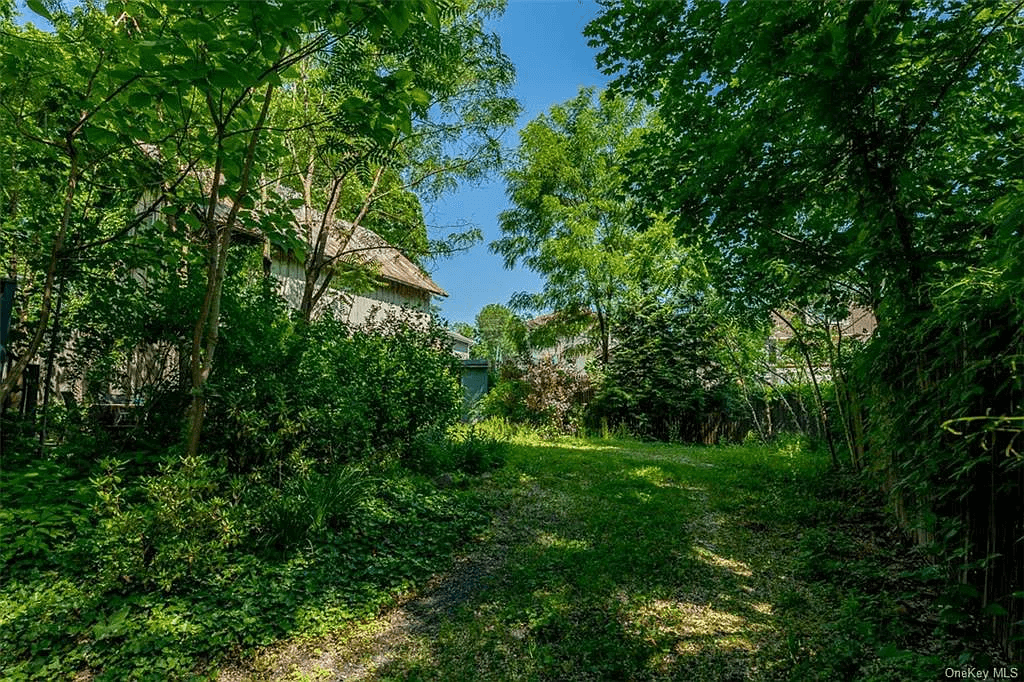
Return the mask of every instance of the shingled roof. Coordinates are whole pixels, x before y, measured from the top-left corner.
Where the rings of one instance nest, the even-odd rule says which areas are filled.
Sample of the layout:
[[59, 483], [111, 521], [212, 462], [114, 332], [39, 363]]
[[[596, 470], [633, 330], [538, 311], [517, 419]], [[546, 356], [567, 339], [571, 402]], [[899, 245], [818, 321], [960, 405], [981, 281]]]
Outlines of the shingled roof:
[[[448, 293], [441, 288], [418, 266], [383, 238], [371, 230], [358, 225], [353, 231], [351, 223], [344, 221], [334, 221], [324, 257], [330, 259], [337, 257], [351, 264], [373, 267], [381, 279], [425, 291], [437, 296], [447, 297]], [[225, 220], [231, 208], [231, 202], [221, 199], [214, 212], [219, 220]], [[286, 188], [276, 188], [277, 193], [286, 198], [299, 198], [298, 194]], [[295, 209], [296, 223], [302, 225], [306, 211], [304, 207]], [[318, 225], [322, 218], [321, 211], [314, 209], [309, 212], [313, 223]], [[345, 245], [336, 235], [351, 235]], [[245, 228], [236, 227], [236, 233], [245, 234]]]
[[[341, 254], [340, 258], [350, 263], [369, 266], [375, 268], [380, 278], [429, 292], [438, 296], [445, 296], [449, 295], [441, 288], [422, 270], [396, 248], [374, 232], [358, 225], [352, 232], [347, 245], [343, 245], [334, 235], [329, 236], [325, 257], [332, 258]], [[341, 231], [346, 233], [352, 229], [351, 224], [342, 222], [339, 226]]]

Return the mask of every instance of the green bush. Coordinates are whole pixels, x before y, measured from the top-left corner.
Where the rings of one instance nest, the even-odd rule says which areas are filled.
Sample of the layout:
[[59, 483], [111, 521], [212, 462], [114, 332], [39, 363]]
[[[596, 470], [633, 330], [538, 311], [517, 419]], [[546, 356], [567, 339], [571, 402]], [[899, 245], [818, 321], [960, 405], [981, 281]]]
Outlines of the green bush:
[[93, 516], [96, 520], [95, 528], [84, 536], [95, 567], [95, 573], [105, 589], [120, 590], [154, 588], [169, 592], [185, 585], [200, 584], [217, 575], [231, 562], [232, 551], [246, 538], [252, 519], [250, 510], [240, 504], [241, 496], [231, 494], [239, 485], [230, 483], [225, 472], [210, 465], [198, 457], [179, 457], [172, 452], [158, 474], [131, 479], [124, 476], [125, 463], [112, 457], [100, 461], [98, 474], [90, 479], [94, 492]]
[[505, 462], [505, 452], [507, 447], [505, 443], [471, 426], [467, 427], [449, 429], [445, 432], [431, 431], [420, 433], [411, 445], [407, 458], [410, 468], [421, 473], [432, 475], [447, 472], [461, 472], [469, 474], [479, 474], [499, 467]]
[[204, 434], [206, 448], [221, 453], [231, 471], [248, 472], [274, 462], [310, 460], [323, 470], [381, 451], [405, 452], [419, 433], [448, 427], [458, 420], [463, 400], [456, 360], [445, 346], [442, 332], [435, 328], [423, 332], [393, 320], [385, 320], [372, 329], [354, 329], [335, 319], [324, 318], [307, 325], [289, 320], [279, 302], [258, 290], [236, 298], [228, 308], [217, 368], [210, 381], [212, 393]]
[[718, 361], [713, 321], [703, 308], [702, 302], [696, 296], [664, 302], [659, 300], [642, 301], [628, 311], [616, 327], [617, 346], [587, 409], [587, 427], [596, 433], [625, 427], [633, 436], [667, 441], [702, 442], [706, 439], [705, 420], [709, 416], [728, 421], [736, 412], [737, 394]]
[[347, 525], [357, 513], [358, 506], [373, 493], [374, 483], [364, 467], [357, 465], [337, 466], [323, 475], [315, 471], [305, 471], [288, 477], [280, 490], [262, 491], [271, 493], [263, 503], [259, 512], [260, 524], [257, 530], [258, 540], [266, 546], [285, 550], [313, 541], [329, 531], [336, 531]]

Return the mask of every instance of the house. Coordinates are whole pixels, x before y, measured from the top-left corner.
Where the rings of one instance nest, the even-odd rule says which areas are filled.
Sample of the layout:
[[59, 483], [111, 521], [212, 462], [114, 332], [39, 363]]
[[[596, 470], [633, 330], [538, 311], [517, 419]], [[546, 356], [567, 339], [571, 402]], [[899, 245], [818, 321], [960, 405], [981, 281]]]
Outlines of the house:
[[[564, 369], [571, 369], [582, 372], [588, 363], [597, 357], [593, 340], [588, 334], [588, 329], [579, 330], [580, 323], [567, 325], [559, 313], [550, 313], [528, 320], [526, 324], [530, 339], [532, 361], [552, 364]], [[587, 313], [586, 317], [593, 317], [593, 313]]]
[[[339, 260], [346, 265], [370, 268], [378, 285], [371, 290], [352, 293], [334, 287], [327, 289], [314, 312], [319, 315], [329, 311], [337, 317], [355, 326], [362, 326], [373, 320], [393, 316], [419, 326], [425, 326], [430, 316], [430, 306], [434, 296], [446, 297], [447, 293], [414, 263], [372, 230], [338, 221], [339, 232], [351, 235], [344, 246], [334, 235], [329, 237], [323, 258]], [[296, 309], [300, 307], [306, 280], [305, 266], [290, 255], [276, 250], [271, 256], [270, 274], [278, 281], [278, 292], [290, 306]]]
[[468, 360], [470, 357], [470, 348], [473, 344], [473, 340], [453, 330], [448, 329], [447, 333], [452, 345], [452, 351], [455, 356], [462, 360]]
[[[798, 355], [784, 356], [780, 351], [797, 336], [799, 330], [803, 328], [816, 328], [821, 331], [824, 326], [824, 320], [814, 318], [806, 313], [791, 311], [772, 311], [770, 319], [771, 327], [766, 344], [769, 365], [766, 369], [765, 380], [769, 384], [800, 383], [805, 380], [808, 369], [804, 360]], [[873, 313], [868, 309], [851, 304], [848, 308], [848, 314], [842, 321], [830, 321], [830, 332], [833, 342], [846, 343], [852, 341], [864, 343], [872, 336], [877, 327], [877, 321]], [[831, 380], [831, 369], [825, 365], [814, 365], [813, 371], [818, 380]]]

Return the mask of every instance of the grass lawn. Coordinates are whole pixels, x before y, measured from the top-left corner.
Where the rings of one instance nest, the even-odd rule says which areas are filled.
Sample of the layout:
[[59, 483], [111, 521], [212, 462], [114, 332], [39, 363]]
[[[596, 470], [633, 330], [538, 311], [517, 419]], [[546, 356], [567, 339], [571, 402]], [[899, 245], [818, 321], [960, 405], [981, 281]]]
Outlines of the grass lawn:
[[828, 454], [807, 450], [797, 442], [771, 446], [686, 447], [625, 441], [519, 439], [513, 445], [507, 466], [479, 484], [493, 507], [494, 521], [453, 571], [397, 611], [322, 639], [269, 648], [251, 665], [224, 678], [500, 680], [816, 680], [936, 680], [949, 668], [991, 665], [963, 635], [940, 628], [923, 558], [900, 546], [877, 514], [877, 501], [861, 499], [853, 482], [828, 472]]

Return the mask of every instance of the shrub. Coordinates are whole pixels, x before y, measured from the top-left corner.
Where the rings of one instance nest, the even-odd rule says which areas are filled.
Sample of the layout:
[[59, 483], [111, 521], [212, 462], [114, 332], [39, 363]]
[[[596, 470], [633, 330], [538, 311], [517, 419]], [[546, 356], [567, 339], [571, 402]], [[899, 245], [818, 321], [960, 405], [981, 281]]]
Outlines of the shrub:
[[242, 542], [251, 523], [251, 513], [240, 503], [240, 495], [230, 496], [232, 489], [225, 472], [210, 465], [201, 458], [171, 456], [157, 475], [131, 480], [122, 475], [125, 462], [108, 457], [99, 463], [100, 472], [91, 479], [96, 498], [93, 509], [97, 524], [95, 530], [85, 539], [100, 581], [108, 589], [123, 589], [147, 586], [169, 592], [185, 584], [202, 583], [231, 563], [230, 552]]
[[578, 432], [584, 407], [591, 390], [589, 377], [576, 371], [562, 369], [548, 362], [535, 362], [523, 368], [505, 366], [497, 384], [482, 401], [482, 412], [484, 416], [551, 429], [563, 433], [573, 433]]
[[420, 331], [389, 319], [370, 329], [352, 329], [342, 322], [327, 317], [307, 325], [289, 320], [279, 303], [258, 293], [236, 299], [225, 329], [216, 372], [210, 382], [216, 397], [210, 401], [204, 439], [208, 447], [223, 454], [231, 471], [248, 472], [272, 462], [308, 459], [323, 470], [361, 458], [374, 451], [404, 452], [420, 432], [446, 428], [457, 421], [463, 401], [456, 360], [444, 346], [438, 329]]
[[421, 433], [413, 442], [407, 456], [407, 462], [413, 470], [430, 475], [446, 472], [462, 472], [470, 474], [478, 474], [501, 466], [504, 462], [506, 446], [504, 442], [473, 427], [456, 428], [444, 432], [430, 431]]
[[603, 431], [625, 426], [634, 436], [662, 440], [701, 442], [705, 439], [705, 418], [711, 414], [721, 420], [734, 412], [735, 392], [718, 362], [713, 323], [697, 297], [691, 297], [665, 302], [654, 300], [639, 303], [621, 320], [615, 332], [618, 343], [587, 411], [587, 425], [593, 431]]
[[329, 531], [337, 530], [348, 524], [355, 514], [359, 504], [372, 494], [374, 483], [364, 467], [356, 465], [336, 466], [324, 474], [308, 470], [288, 477], [279, 491], [262, 489], [261, 493], [267, 497], [259, 513], [258, 541], [269, 547], [284, 550], [309, 542]]

